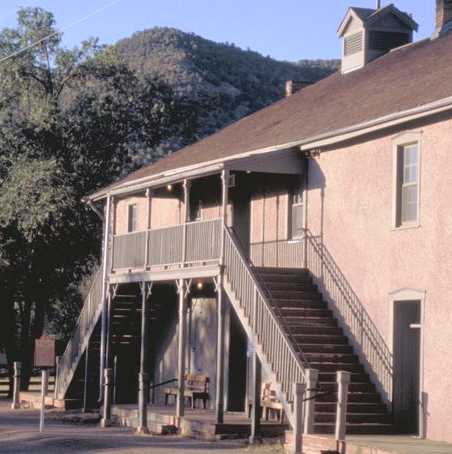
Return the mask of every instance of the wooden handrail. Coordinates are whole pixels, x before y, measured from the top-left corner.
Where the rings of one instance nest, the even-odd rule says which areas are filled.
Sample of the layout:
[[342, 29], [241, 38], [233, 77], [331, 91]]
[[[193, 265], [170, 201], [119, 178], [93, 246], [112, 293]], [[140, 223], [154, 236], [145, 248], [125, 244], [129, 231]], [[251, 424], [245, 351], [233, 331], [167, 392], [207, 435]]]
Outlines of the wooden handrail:
[[280, 385], [287, 414], [289, 420], [294, 424], [291, 406], [295, 384], [305, 382], [305, 369], [301, 359], [280, 322], [261, 287], [259, 282], [247, 260], [244, 256], [233, 235], [229, 229], [225, 226], [225, 258], [224, 269], [225, 277], [232, 289], [243, 313], [265, 358], [267, 364], [269, 364]]
[[100, 315], [102, 307], [102, 266], [95, 275], [88, 294], [86, 298], [72, 336], [60, 360], [58, 374], [56, 378], [58, 394], [56, 398], [63, 399], [69, 387], [71, 381], [82, 355], [87, 347], [91, 334], [95, 327]]

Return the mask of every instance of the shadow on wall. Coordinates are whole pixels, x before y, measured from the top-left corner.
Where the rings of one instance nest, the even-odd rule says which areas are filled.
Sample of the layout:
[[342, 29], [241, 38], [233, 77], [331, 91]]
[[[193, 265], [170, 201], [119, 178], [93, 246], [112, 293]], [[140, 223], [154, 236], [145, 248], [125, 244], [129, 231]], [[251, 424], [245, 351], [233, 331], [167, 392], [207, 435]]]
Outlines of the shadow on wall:
[[324, 243], [324, 222], [326, 178], [319, 164], [315, 159], [311, 159], [309, 165], [309, 189], [320, 189], [320, 206], [319, 235], [313, 235], [309, 229], [306, 230], [305, 244], [306, 248], [307, 266], [314, 276], [315, 280], [341, 324], [345, 329], [361, 360], [367, 367], [373, 380], [382, 394], [384, 399], [389, 405], [392, 401], [393, 363], [392, 353], [387, 344], [351, 285], [343, 273], [332, 255]]

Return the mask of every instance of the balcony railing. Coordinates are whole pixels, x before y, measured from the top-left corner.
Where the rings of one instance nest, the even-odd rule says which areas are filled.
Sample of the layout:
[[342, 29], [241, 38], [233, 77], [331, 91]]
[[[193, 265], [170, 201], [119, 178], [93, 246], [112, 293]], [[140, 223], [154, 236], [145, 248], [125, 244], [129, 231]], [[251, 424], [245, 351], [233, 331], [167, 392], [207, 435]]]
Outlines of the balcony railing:
[[157, 267], [179, 267], [198, 263], [215, 262], [220, 258], [222, 224], [221, 218], [207, 221], [192, 222], [167, 228], [156, 229], [128, 234], [115, 236], [113, 243], [113, 257], [112, 270], [143, 269]]

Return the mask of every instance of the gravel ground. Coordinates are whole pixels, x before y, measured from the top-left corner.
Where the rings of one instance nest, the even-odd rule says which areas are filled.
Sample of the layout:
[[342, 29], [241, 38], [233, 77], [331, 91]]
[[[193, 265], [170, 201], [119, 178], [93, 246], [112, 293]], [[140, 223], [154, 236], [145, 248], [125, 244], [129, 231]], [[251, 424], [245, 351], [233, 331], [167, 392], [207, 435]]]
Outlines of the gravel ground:
[[246, 447], [244, 442], [238, 441], [226, 441], [214, 443], [210, 443], [170, 436], [154, 436], [138, 437], [134, 435], [132, 429], [122, 428], [101, 429], [96, 426], [84, 426], [63, 424], [54, 420], [48, 422], [43, 434], [38, 433], [39, 411], [25, 410], [12, 411], [9, 407], [9, 402], [3, 401], [0, 404], [0, 453], [31, 454], [92, 453], [139, 454], [258, 454], [283, 454], [282, 449], [277, 445], [264, 445], [257, 447]]

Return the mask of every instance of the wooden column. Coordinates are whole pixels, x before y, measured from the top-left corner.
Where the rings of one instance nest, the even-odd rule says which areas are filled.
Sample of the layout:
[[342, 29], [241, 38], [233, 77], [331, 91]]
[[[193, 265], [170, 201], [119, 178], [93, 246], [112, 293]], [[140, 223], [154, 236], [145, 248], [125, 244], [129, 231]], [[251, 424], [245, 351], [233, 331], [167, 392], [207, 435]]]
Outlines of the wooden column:
[[103, 428], [108, 428], [111, 424], [111, 399], [112, 377], [112, 369], [105, 369], [103, 374], [105, 379], [103, 380], [104, 386], [104, 393], [103, 391], [104, 396], [103, 409], [102, 413], [101, 426]]
[[106, 329], [105, 352], [105, 368], [112, 368], [112, 310], [113, 298], [112, 294], [113, 290], [110, 288], [108, 288], [107, 299], [107, 307], [106, 314], [107, 312], [106, 323]]
[[89, 350], [90, 342], [88, 341], [85, 352], [85, 360], [84, 381], [83, 402], [83, 412], [86, 413], [88, 409], [88, 392], [89, 370]]
[[294, 421], [293, 430], [293, 439], [292, 454], [303, 454], [303, 420], [304, 422], [303, 413], [303, 401], [305, 394], [306, 388], [306, 384], [296, 383], [294, 393], [293, 416]]
[[110, 195], [107, 198], [104, 223], [103, 251], [102, 258], [102, 302], [103, 306], [101, 322], [101, 331], [100, 354], [100, 373], [99, 396], [99, 401], [101, 401], [103, 397], [103, 378], [105, 366], [106, 341], [107, 335], [107, 289], [108, 273], [110, 269], [108, 261], [109, 253], [109, 243], [111, 227], [111, 208], [113, 199]]
[[305, 421], [304, 434], [309, 435], [314, 433], [313, 428], [314, 430], [315, 404], [315, 398], [318, 381], [319, 372], [314, 369], [306, 369], [306, 387], [307, 385], [306, 393], [305, 414]]
[[[11, 407], [13, 410], [20, 409], [20, 395], [21, 373], [21, 368], [22, 370], [21, 362], [14, 362], [13, 391], [13, 399]], [[58, 378], [57, 376], [56, 379]]]
[[190, 220], [190, 186], [191, 184], [189, 180], [184, 180], [183, 183], [184, 207], [184, 216], [183, 233], [182, 256], [182, 264], [184, 265], [186, 260], [187, 248], [187, 224]]
[[147, 203], [146, 226], [146, 235], [145, 254], [144, 267], [146, 270], [149, 266], [149, 253], [151, 245], [150, 244], [150, 231], [151, 227], [152, 205], [152, 190], [147, 188], [146, 193]]
[[229, 174], [230, 176], [229, 170], [223, 170], [221, 174], [222, 196], [221, 219], [222, 219], [223, 229], [221, 240], [220, 265], [223, 266], [224, 262], [225, 232], [228, 223], [227, 212], [229, 200]]
[[348, 394], [348, 390], [351, 379], [351, 373], [344, 371], [337, 371], [337, 384], [338, 388], [337, 399], [336, 421], [335, 430], [335, 439], [338, 441], [344, 441], [346, 434], [346, 420], [347, 414]]
[[224, 302], [223, 281], [222, 283], [223, 276], [220, 274], [217, 292], [217, 359], [216, 382], [216, 404], [215, 408], [216, 412], [216, 423], [221, 425], [224, 421], [224, 356], [225, 352], [224, 343], [224, 339], [225, 335], [224, 331]]
[[185, 402], [185, 385], [186, 353], [186, 331], [187, 309], [187, 294], [186, 283], [183, 279], [177, 280], [177, 285], [179, 297], [179, 324], [178, 347], [178, 370], [177, 374], [178, 384], [178, 392], [176, 406], [176, 412], [177, 422], [180, 427], [180, 419], [184, 416]]
[[252, 361], [253, 385], [252, 403], [251, 422], [251, 434], [249, 440], [250, 444], [256, 443], [260, 439], [261, 435], [260, 425], [261, 421], [261, 394], [262, 390], [261, 377], [261, 364], [257, 354], [253, 345]]
[[149, 311], [149, 304], [148, 300], [150, 293], [151, 285], [144, 282], [140, 282], [142, 312], [141, 329], [140, 369], [139, 376], [139, 386], [138, 405], [139, 403], [138, 414], [139, 418], [137, 432], [139, 435], [149, 434], [147, 415], [147, 409], [149, 390]]
[[224, 302], [223, 281], [224, 277], [223, 273], [225, 238], [227, 222], [228, 190], [229, 170], [223, 170], [221, 174], [222, 198], [221, 216], [223, 227], [221, 237], [220, 266], [220, 275], [218, 276], [217, 295], [217, 360], [216, 383], [216, 423], [221, 425], [224, 421], [224, 355], [225, 351], [224, 342], [225, 335], [224, 322]]

